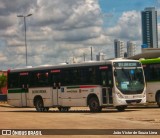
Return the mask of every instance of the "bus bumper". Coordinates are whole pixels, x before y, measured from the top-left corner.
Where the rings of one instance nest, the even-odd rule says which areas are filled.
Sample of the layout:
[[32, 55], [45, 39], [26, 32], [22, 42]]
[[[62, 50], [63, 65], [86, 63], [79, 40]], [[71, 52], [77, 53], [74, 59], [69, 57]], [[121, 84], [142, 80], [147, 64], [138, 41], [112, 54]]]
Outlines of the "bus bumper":
[[142, 98], [137, 98], [131, 97], [133, 98], [127, 97], [129, 98], [125, 97], [126, 98], [122, 97], [119, 97], [117, 94], [116, 96], [116, 100], [114, 102], [114, 106], [128, 105], [139, 105], [147, 103], [146, 102], [146, 96], [143, 96], [142, 94]]

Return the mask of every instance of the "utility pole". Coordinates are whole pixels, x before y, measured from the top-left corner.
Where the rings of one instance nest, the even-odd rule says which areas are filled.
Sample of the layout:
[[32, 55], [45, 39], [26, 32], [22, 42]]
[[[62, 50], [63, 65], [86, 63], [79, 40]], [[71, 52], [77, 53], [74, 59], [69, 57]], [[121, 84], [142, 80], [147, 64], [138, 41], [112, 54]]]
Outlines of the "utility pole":
[[23, 15], [17, 15], [17, 17], [21, 17], [24, 18], [24, 23], [25, 37], [25, 41], [26, 55], [26, 67], [28, 65], [27, 54], [27, 48], [26, 35], [26, 17], [28, 17], [32, 15], [33, 14], [29, 14], [25, 16]]
[[93, 60], [92, 51], [92, 46], [91, 49], [91, 62]]
[[84, 61], [85, 63], [85, 53], [83, 53]]

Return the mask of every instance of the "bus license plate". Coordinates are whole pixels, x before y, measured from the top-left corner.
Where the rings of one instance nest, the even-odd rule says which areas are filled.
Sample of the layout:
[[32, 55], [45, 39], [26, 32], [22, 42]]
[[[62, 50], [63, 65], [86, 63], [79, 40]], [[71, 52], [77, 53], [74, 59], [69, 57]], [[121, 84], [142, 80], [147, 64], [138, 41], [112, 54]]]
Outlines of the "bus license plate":
[[140, 95], [135, 95], [129, 96], [129, 95], [124, 97], [127, 99], [133, 99], [142, 98], [142, 96]]

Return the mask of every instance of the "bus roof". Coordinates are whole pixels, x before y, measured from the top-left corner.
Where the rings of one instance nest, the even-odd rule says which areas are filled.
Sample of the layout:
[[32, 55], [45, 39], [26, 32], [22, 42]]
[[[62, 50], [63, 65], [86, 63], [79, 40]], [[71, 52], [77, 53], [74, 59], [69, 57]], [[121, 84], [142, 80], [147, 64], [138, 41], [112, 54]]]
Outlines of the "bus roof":
[[129, 59], [133, 59], [138, 60], [142, 58], [149, 59], [154, 58], [158, 58], [160, 55], [160, 49], [158, 48], [155, 49], [153, 48], [148, 49], [151, 51], [144, 52], [130, 57], [127, 58]]
[[153, 58], [151, 59], [140, 59], [140, 62], [143, 64], [149, 64], [160, 63], [160, 58]]
[[44, 65], [32, 67], [27, 68], [29, 67], [27, 67], [14, 69], [8, 70], [11, 72], [27, 71], [33, 71], [47, 69], [56, 69], [61, 68], [76, 67], [82, 67], [94, 65], [100, 65], [111, 64], [113, 62], [118, 62], [122, 61], [120, 62], [127, 61], [132, 61], [137, 62], [137, 60], [127, 59], [122, 59], [116, 58], [118, 59], [113, 59], [102, 61], [88, 61], [80, 63], [67, 64], [51, 65]]

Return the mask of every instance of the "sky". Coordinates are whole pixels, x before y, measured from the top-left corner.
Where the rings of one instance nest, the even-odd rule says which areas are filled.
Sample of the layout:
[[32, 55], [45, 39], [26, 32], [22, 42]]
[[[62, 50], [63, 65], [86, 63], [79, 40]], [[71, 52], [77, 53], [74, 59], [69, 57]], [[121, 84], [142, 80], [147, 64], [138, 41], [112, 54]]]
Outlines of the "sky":
[[[55, 65], [66, 62], [72, 63], [75, 62], [83, 62], [85, 54], [85, 60], [90, 60], [91, 46], [93, 51], [93, 58], [95, 61], [97, 53], [103, 52], [106, 58], [114, 58], [114, 39], [118, 39], [123, 40], [126, 46], [127, 41], [133, 41], [136, 45], [136, 54], [141, 52], [142, 37], [141, 34], [141, 11], [148, 7], [156, 7], [159, 16], [160, 7], [160, 0], [0, 0], [0, 70], [7, 70], [9, 69], [25, 67], [26, 63], [25, 31], [24, 26], [24, 18], [16, 16], [18, 15], [25, 15], [32, 14], [32, 16], [26, 17], [26, 31], [27, 53], [28, 66], [36, 66], [49, 64], [50, 65]], [[159, 17], [158, 15], [158, 29], [160, 33], [160, 26]]]

